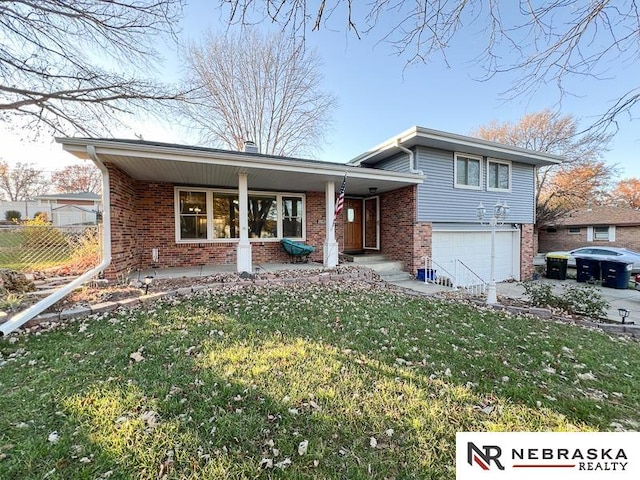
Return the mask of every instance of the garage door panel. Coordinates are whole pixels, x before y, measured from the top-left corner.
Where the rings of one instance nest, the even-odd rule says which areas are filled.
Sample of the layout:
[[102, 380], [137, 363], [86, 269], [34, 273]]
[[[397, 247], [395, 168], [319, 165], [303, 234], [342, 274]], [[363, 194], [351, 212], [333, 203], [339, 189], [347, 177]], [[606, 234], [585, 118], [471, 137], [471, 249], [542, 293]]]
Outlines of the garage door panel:
[[[447, 270], [450, 276], [455, 270], [455, 261], [459, 260], [472, 270], [485, 281], [490, 281], [491, 243], [491, 232], [487, 231], [445, 232], [433, 232], [432, 243], [432, 259], [443, 269]], [[518, 264], [519, 252], [518, 232], [508, 231], [497, 231], [495, 247], [495, 274], [496, 282], [519, 277], [519, 273], [516, 269]]]

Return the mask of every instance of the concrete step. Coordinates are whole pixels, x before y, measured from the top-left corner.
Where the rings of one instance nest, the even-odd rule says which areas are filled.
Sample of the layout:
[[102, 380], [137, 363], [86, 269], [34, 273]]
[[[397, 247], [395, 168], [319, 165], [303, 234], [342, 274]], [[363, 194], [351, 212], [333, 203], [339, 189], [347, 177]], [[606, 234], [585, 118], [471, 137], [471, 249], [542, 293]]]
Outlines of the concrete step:
[[382, 272], [378, 272], [382, 280], [390, 283], [410, 281], [412, 280], [412, 276], [408, 272], [400, 271], [384, 271]]
[[389, 260], [386, 255], [378, 254], [354, 255], [346, 254], [341, 254], [342, 257], [349, 262], [353, 262], [354, 264], [358, 264], [367, 265], [371, 263], [375, 263], [384, 262]]

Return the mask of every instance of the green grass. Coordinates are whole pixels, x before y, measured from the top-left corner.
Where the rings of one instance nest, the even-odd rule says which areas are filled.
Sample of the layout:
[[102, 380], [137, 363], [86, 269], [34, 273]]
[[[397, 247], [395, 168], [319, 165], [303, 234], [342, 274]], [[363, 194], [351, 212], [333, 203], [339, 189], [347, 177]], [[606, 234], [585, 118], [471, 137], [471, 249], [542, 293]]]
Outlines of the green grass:
[[[36, 335], [21, 335], [15, 344], [3, 339], [0, 373], [0, 478], [48, 479], [91, 478], [132, 479], [179, 478], [202, 479], [278, 478], [366, 479], [454, 478], [455, 432], [460, 431], [552, 431], [637, 429], [640, 421], [640, 355], [637, 343], [577, 327], [410, 296], [362, 283], [255, 287], [239, 290], [230, 287], [212, 294], [146, 306], [141, 309], [94, 317]], [[299, 455], [300, 442], [308, 442], [306, 453]], [[58, 442], [48, 441], [51, 432], [57, 432]], [[139, 362], [129, 357], [137, 351]]]

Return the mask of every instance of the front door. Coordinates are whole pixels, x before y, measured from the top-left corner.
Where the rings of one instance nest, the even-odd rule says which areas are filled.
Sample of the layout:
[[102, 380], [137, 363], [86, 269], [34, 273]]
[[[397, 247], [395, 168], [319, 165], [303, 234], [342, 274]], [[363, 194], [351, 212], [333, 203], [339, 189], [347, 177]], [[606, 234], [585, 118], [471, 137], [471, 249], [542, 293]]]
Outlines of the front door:
[[362, 221], [362, 199], [345, 199], [344, 206], [344, 252], [351, 253], [361, 252], [363, 248]]

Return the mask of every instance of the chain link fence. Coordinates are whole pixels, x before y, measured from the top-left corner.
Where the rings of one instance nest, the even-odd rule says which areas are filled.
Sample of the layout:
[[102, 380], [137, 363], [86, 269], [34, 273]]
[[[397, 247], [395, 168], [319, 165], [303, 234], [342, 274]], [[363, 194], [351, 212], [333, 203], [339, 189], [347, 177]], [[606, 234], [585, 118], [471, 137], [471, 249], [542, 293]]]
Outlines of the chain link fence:
[[65, 268], [71, 273], [80, 273], [100, 263], [101, 243], [101, 227], [96, 225], [88, 226], [70, 226], [58, 227], [50, 225], [15, 225], [13, 226], [0, 226], [0, 268], [6, 268], [22, 272], [31, 272], [59, 268]]

